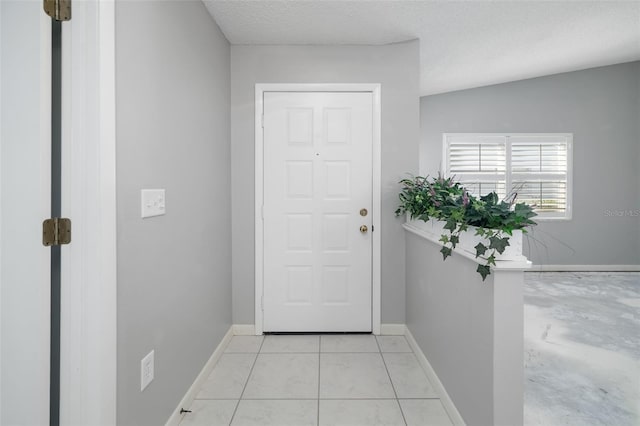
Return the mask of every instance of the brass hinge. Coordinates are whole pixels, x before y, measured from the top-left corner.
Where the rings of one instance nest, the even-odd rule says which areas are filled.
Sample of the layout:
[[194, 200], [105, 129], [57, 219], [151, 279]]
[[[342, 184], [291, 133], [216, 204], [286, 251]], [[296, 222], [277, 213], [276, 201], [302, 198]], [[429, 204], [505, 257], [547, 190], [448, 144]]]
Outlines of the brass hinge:
[[43, 222], [43, 245], [46, 246], [70, 244], [71, 240], [71, 220], [66, 218], [51, 218], [53, 219], [48, 219]]
[[67, 21], [71, 19], [71, 0], [43, 0], [44, 4], [43, 5], [45, 13], [53, 19], [57, 21]]

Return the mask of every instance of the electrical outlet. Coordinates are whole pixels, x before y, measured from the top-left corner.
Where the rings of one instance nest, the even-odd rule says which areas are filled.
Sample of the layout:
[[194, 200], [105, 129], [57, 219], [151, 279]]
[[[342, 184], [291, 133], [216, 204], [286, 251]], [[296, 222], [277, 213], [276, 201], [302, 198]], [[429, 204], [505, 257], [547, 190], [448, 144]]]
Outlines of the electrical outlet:
[[153, 350], [141, 360], [141, 391], [143, 391], [150, 383], [154, 378], [154, 350]]
[[141, 217], [145, 218], [163, 215], [166, 213], [165, 208], [165, 189], [143, 189], [141, 192]]

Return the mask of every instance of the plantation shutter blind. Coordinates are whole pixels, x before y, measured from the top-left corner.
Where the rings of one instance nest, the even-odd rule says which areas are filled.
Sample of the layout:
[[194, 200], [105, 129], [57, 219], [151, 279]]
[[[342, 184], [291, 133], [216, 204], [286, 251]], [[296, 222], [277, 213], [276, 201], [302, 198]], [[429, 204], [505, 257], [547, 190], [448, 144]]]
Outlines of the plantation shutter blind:
[[453, 176], [472, 193], [482, 195], [495, 191], [501, 198], [505, 197], [507, 184], [506, 138], [493, 136], [476, 137], [464, 135], [450, 137], [447, 146], [447, 171], [449, 176]]
[[511, 145], [511, 175], [513, 191], [517, 192], [519, 201], [535, 206], [536, 212], [542, 216], [549, 213], [557, 213], [564, 216], [568, 208], [567, 196], [568, 190], [568, 151], [569, 147], [566, 138], [550, 137], [539, 137], [513, 136], [509, 138]]
[[567, 218], [571, 216], [570, 206], [571, 182], [571, 153], [572, 135], [566, 134], [444, 134], [444, 159], [446, 175], [453, 177], [475, 195], [484, 195], [493, 191], [501, 198], [508, 198], [517, 194], [517, 202], [522, 202], [532, 205], [541, 218]]

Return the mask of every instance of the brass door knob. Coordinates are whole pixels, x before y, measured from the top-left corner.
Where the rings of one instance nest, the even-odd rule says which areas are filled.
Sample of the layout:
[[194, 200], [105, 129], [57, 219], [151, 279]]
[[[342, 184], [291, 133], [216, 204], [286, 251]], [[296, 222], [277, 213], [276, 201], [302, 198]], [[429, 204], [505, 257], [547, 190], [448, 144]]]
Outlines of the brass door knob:
[[368, 227], [366, 225], [362, 225], [360, 228], [360, 232], [363, 233], [367, 233], [368, 231]]

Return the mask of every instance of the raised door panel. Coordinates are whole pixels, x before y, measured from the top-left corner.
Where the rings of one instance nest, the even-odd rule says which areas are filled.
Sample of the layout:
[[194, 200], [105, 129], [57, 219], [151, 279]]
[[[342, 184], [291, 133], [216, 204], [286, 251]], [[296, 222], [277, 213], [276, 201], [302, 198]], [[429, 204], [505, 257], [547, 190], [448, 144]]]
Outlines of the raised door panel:
[[264, 96], [264, 233], [263, 237], [264, 303], [263, 331], [371, 331], [371, 234], [359, 232], [361, 224], [371, 227], [371, 217], [360, 217], [359, 212], [364, 208], [371, 212], [372, 202], [372, 93], [282, 93], [270, 92]]

